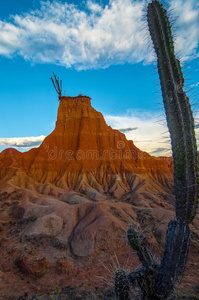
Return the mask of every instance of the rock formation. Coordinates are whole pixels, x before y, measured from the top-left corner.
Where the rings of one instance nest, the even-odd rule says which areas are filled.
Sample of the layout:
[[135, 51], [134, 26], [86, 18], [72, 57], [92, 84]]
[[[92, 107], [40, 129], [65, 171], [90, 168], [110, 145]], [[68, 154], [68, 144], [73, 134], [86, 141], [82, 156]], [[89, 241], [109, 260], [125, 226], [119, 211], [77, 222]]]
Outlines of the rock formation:
[[0, 187], [3, 188], [7, 184], [38, 191], [40, 194], [47, 183], [65, 189], [72, 189], [77, 191], [88, 188], [92, 188], [98, 191], [105, 191], [116, 197], [122, 197], [129, 189], [130, 191], [140, 175], [145, 175], [152, 178], [159, 183], [171, 188], [172, 175], [172, 170], [169, 162], [163, 159], [153, 157], [137, 148], [132, 141], [128, 141], [123, 133], [113, 129], [107, 125], [101, 113], [97, 112], [91, 105], [89, 97], [83, 96], [76, 97], [62, 97], [58, 111], [56, 126], [53, 132], [48, 136], [44, 140], [40, 147], [32, 149], [25, 153], [21, 153], [14, 149], [5, 149], [0, 155]]
[[[56, 125], [54, 130], [43, 142], [39, 147], [23, 153], [11, 148], [0, 152], [0, 231], [1, 257], [5, 257], [0, 264], [0, 282], [2, 282], [1, 296], [16, 296], [23, 295], [22, 290], [41, 294], [50, 290], [49, 277], [53, 285], [69, 285], [78, 286], [84, 271], [90, 274], [101, 275], [103, 267], [99, 265], [99, 260], [107, 260], [115, 253], [128, 256], [131, 250], [121, 238], [123, 232], [129, 222], [136, 224], [140, 231], [145, 230], [143, 243], [150, 244], [157, 252], [162, 247], [168, 222], [173, 216], [173, 174], [172, 163], [170, 159], [153, 157], [137, 148], [132, 141], [128, 141], [125, 135], [107, 125], [101, 113], [97, 112], [91, 105], [89, 97], [83, 96], [76, 97], [61, 97], [59, 105]], [[197, 235], [192, 245], [197, 249], [199, 243]], [[92, 277], [93, 286], [99, 284], [99, 279]], [[12, 284], [13, 290], [7, 287]], [[199, 222], [197, 217], [195, 223]]]

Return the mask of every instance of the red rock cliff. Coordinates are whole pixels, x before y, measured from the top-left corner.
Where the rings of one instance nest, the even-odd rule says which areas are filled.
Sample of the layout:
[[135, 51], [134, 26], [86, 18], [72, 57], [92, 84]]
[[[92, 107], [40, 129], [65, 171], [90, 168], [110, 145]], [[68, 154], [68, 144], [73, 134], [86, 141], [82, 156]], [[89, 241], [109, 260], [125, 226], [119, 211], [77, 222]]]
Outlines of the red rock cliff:
[[104, 189], [108, 191], [112, 185], [124, 185], [123, 189], [127, 188], [131, 188], [133, 178], [137, 174], [141, 174], [147, 176], [151, 176], [156, 180], [166, 185], [170, 185], [172, 181], [172, 170], [167, 160], [153, 157], [137, 148], [132, 141], [128, 141], [123, 133], [113, 129], [107, 125], [101, 113], [96, 111], [91, 105], [89, 97], [83, 96], [76, 97], [62, 97], [59, 105], [56, 125], [54, 130], [43, 142], [40, 146], [25, 153], [21, 153], [13, 149], [6, 149], [0, 155], [1, 168], [0, 173], [1, 179], [0, 183], [2, 188], [8, 181], [15, 185], [30, 188], [37, 188], [37, 184], [49, 183], [62, 188], [66, 188], [79, 189], [86, 186], [91, 186], [99, 190]]

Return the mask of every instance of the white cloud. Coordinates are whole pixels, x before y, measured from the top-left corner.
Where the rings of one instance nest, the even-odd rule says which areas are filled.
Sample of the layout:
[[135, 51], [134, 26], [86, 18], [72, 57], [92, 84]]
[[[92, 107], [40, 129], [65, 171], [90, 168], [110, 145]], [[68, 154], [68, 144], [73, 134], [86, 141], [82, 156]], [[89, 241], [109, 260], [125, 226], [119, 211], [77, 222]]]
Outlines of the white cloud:
[[114, 128], [122, 132], [123, 133], [132, 132], [130, 131], [137, 130], [137, 127], [130, 127], [126, 128]]
[[[101, 68], [107, 67], [112, 64], [135, 63], [142, 61], [146, 63], [152, 59], [152, 55], [147, 49], [144, 37], [146, 30], [141, 30], [143, 13], [143, 6], [144, 0], [137, 1], [131, 0], [110, 0], [109, 4], [104, 7], [98, 3], [88, 0], [85, 4], [84, 10], [81, 8], [72, 4], [58, 2], [54, 1], [41, 1], [41, 5], [39, 9], [25, 14], [12, 16], [10, 21], [0, 21], [0, 54], [8, 56], [19, 55], [25, 59], [35, 63], [52, 63], [62, 65], [68, 68], [72, 66], [78, 69]], [[181, 51], [185, 58], [196, 57], [198, 54], [199, 30], [199, 6], [197, 2], [193, 0], [170, 0], [174, 8], [174, 13], [180, 16], [177, 21], [178, 30], [177, 31], [176, 49]]]
[[184, 60], [192, 59], [198, 57], [199, 51], [198, 47], [199, 43], [199, 4], [198, 0], [171, 0], [173, 12], [177, 18], [175, 26], [177, 26], [176, 33], [176, 50], [182, 54]]
[[104, 115], [106, 121], [111, 127], [116, 129], [125, 127], [126, 128], [133, 128], [137, 127], [137, 129], [132, 131], [126, 132], [125, 134], [128, 140], [133, 140], [134, 144], [140, 149], [147, 152], [152, 155], [158, 156], [162, 155], [169, 156], [171, 155], [171, 147], [170, 142], [169, 135], [166, 124], [166, 120], [163, 120], [165, 124], [163, 126], [159, 116], [155, 114], [151, 114], [150, 112], [142, 111], [133, 112], [129, 111], [124, 115]]
[[91, 11], [95, 13], [102, 13], [103, 8], [97, 3], [91, 1], [93, 0], [88, 0], [87, 3], [87, 8]]
[[0, 40], [0, 54], [10, 56], [17, 54], [32, 62], [48, 63], [55, 63], [69, 67], [73, 66], [77, 69], [81, 69], [106, 67], [112, 64], [128, 62], [137, 62], [147, 58], [149, 56], [143, 46], [143, 34], [141, 34], [139, 29], [142, 12], [142, 6], [141, 2], [133, 2], [129, 0], [118, 0], [110, 1], [110, 4], [103, 7], [98, 4], [88, 0], [86, 4], [87, 10], [83, 11], [73, 4], [62, 3], [54, 1], [41, 2], [40, 10], [33, 11], [24, 15], [17, 15], [13, 16], [11, 22], [0, 22], [1, 35]]
[[0, 138], [0, 146], [3, 147], [13, 147], [19, 149], [27, 149], [39, 146], [41, 144], [45, 137], [44, 135], [40, 135], [42, 136], [32, 137], [20, 137], [4, 138]]
[[[134, 143], [140, 150], [145, 151], [152, 155], [157, 156], [172, 156], [171, 148], [170, 137], [166, 123], [166, 118], [163, 113], [161, 116], [154, 113], [147, 111], [129, 111], [123, 115], [108, 115], [104, 114], [104, 117], [108, 125], [110, 125], [112, 128], [120, 130], [122, 133], [122, 129], [137, 128], [134, 130], [124, 132], [127, 139], [133, 141]], [[195, 123], [195, 127], [197, 142], [199, 147], [199, 136], [198, 132], [199, 128], [199, 124], [197, 120], [199, 120], [199, 112], [194, 113]]]

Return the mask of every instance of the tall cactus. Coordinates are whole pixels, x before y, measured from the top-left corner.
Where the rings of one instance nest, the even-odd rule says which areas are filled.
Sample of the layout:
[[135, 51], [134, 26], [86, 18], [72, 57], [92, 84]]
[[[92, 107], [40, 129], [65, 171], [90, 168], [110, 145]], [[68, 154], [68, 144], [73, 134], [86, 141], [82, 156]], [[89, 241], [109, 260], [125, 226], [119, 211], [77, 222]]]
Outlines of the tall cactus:
[[157, 57], [158, 72], [160, 79], [162, 94], [169, 132], [170, 132], [174, 164], [174, 183], [176, 203], [176, 216], [180, 218], [189, 225], [196, 213], [197, 201], [197, 148], [194, 127], [194, 121], [188, 97], [183, 89], [184, 85], [184, 79], [180, 63], [176, 57], [174, 51], [174, 45], [171, 28], [166, 9], [164, 9], [162, 4], [156, 0], [152, 0], [152, 2], [148, 4], [147, 17], [149, 30]]
[[[127, 236], [129, 243], [137, 253], [142, 265], [140, 269], [128, 275], [132, 284], [137, 281], [142, 291], [143, 299], [149, 299], [153, 300], [164, 299], [168, 299], [181, 280], [183, 275], [187, 259], [190, 241], [190, 230], [189, 225], [195, 216], [197, 207], [198, 195], [197, 177], [198, 169], [198, 162], [197, 147], [194, 128], [194, 120], [189, 100], [184, 90], [184, 79], [180, 61], [176, 58], [174, 50], [174, 43], [172, 34], [172, 30], [167, 11], [158, 0], [152, 0], [148, 3], [147, 12], [147, 18], [149, 31], [157, 57], [157, 64], [168, 128], [170, 133], [174, 167], [174, 190], [176, 202], [176, 219], [169, 222], [166, 236], [164, 253], [160, 265], [155, 262], [152, 257], [149, 250], [145, 247], [140, 246], [139, 238], [135, 231], [131, 227], [127, 231]], [[117, 299], [123, 300], [121, 297]]]

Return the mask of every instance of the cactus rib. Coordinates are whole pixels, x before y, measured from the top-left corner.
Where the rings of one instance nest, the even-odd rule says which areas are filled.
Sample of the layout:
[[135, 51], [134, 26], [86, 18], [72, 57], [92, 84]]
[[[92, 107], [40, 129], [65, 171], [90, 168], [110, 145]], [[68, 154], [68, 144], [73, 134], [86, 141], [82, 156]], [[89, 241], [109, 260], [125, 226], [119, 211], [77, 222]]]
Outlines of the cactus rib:
[[149, 29], [157, 56], [158, 69], [161, 86], [164, 105], [166, 113], [167, 122], [171, 138], [172, 149], [174, 161], [174, 183], [176, 202], [176, 215], [184, 220], [188, 224], [191, 222], [195, 215], [197, 206], [197, 166], [197, 149], [194, 128], [194, 121], [189, 101], [189, 99], [183, 89], [184, 85], [184, 80], [179, 60], [175, 56], [174, 49], [174, 45], [170, 23], [166, 11], [161, 4], [157, 0], [153, 0], [148, 6], [147, 15]]

